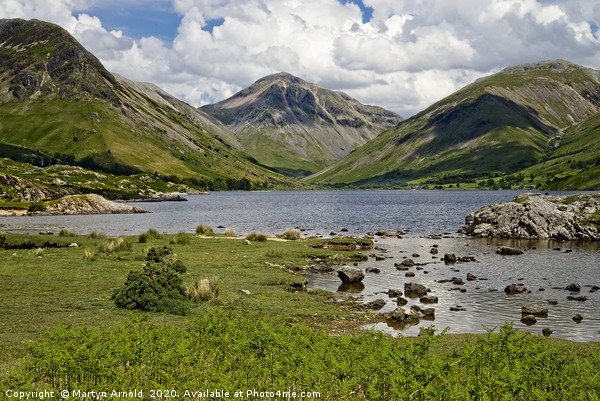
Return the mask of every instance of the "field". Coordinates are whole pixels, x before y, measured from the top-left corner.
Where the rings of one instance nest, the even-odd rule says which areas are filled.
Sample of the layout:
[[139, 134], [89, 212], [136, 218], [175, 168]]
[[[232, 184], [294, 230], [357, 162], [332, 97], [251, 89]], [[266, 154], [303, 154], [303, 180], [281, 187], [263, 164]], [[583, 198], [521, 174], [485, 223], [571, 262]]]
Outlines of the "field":
[[[600, 344], [560, 341], [515, 331], [509, 323], [484, 335], [447, 335], [427, 328], [419, 338], [391, 338], [380, 333], [361, 331], [360, 325], [378, 318], [348, 303], [334, 303], [326, 291], [305, 291], [305, 266], [322, 262], [349, 262], [363, 256], [347, 251], [320, 248], [323, 240], [265, 241], [257, 234], [248, 246], [242, 238], [193, 234], [162, 235], [151, 231], [143, 235], [118, 239], [104, 237], [101, 233], [78, 234], [62, 231], [60, 236], [3, 235], [0, 239], [0, 392], [5, 397], [8, 391], [70, 391], [68, 399], [83, 399], [82, 392], [107, 392], [105, 399], [140, 399], [110, 395], [111, 390], [127, 391], [141, 389], [144, 399], [227, 399], [224, 394], [191, 394], [209, 389], [229, 392], [232, 399], [236, 391], [246, 399], [273, 399], [464, 400], [468, 399], [513, 400], [600, 400]], [[130, 271], [143, 270], [150, 248], [170, 247], [187, 270], [182, 276], [185, 287], [203, 279], [217, 284], [218, 290], [208, 301], [189, 303], [186, 316], [118, 309], [111, 295], [124, 283]], [[74, 242], [79, 247], [63, 247]]]

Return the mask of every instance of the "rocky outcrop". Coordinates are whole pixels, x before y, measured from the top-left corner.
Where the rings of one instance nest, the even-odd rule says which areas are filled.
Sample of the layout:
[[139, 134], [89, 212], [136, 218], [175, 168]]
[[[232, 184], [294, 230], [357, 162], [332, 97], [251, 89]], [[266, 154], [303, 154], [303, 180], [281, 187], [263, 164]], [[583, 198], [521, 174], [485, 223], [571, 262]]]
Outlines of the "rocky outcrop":
[[70, 195], [62, 198], [55, 202], [50, 203], [46, 205], [44, 211], [34, 212], [34, 214], [53, 215], [78, 215], [101, 214], [118, 214], [145, 213], [145, 211], [141, 208], [111, 201], [108, 200], [99, 195], [93, 194], [85, 195]]
[[469, 214], [465, 219], [465, 223], [458, 232], [477, 237], [498, 237], [509, 238], [575, 240], [579, 239], [592, 240], [600, 240], [600, 195], [592, 195], [586, 194], [566, 196], [556, 196], [533, 194], [519, 195], [511, 202], [496, 204], [482, 207], [479, 211]]

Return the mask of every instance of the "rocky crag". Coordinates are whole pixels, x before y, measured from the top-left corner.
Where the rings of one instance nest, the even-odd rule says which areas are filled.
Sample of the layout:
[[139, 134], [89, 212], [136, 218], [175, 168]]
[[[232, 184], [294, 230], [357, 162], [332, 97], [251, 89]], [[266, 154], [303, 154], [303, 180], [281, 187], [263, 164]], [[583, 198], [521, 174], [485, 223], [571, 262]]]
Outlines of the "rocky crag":
[[518, 196], [510, 202], [485, 206], [476, 212], [469, 214], [465, 219], [465, 223], [458, 232], [477, 237], [492, 237], [536, 239], [579, 240], [600, 240], [600, 195], [585, 194], [566, 196], [555, 196], [535, 194], [525, 194]]

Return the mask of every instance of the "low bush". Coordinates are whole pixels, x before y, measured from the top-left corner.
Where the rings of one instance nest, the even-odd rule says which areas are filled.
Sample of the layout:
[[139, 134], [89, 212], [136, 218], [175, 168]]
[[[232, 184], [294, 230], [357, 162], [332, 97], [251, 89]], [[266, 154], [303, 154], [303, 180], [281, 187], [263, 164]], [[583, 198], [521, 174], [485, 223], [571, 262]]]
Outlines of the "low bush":
[[45, 205], [43, 203], [35, 202], [37, 203], [32, 203], [28, 208], [28, 212], [31, 213], [40, 212], [44, 212], [46, 209]]
[[148, 251], [146, 264], [143, 271], [130, 271], [123, 286], [114, 292], [113, 297], [117, 307], [127, 309], [136, 309], [148, 311], [166, 312], [178, 315], [185, 315], [189, 311], [186, 303], [187, 295], [180, 273], [185, 271], [185, 266], [174, 257], [171, 249], [166, 246], [162, 248], [152, 248]]
[[237, 237], [237, 235], [234, 230], [230, 228], [226, 228], [224, 234], [228, 237]]
[[145, 235], [147, 239], [161, 239], [162, 237], [162, 236], [157, 230], [153, 228], [149, 228], [144, 234]]

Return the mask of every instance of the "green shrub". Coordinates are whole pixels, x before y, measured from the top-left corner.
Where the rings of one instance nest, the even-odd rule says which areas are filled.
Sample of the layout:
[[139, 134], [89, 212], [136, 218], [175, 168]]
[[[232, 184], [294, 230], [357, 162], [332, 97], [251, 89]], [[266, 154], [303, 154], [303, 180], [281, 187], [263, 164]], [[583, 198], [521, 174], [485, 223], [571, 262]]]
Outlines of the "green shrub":
[[287, 240], [298, 240], [301, 238], [301, 234], [300, 230], [296, 229], [288, 229], [283, 233], [282, 237]]
[[171, 249], [166, 246], [162, 248], [151, 248], [148, 252], [146, 265], [142, 271], [130, 271], [123, 286], [114, 292], [113, 296], [116, 306], [125, 309], [164, 312], [180, 315], [187, 315], [188, 309], [186, 302], [187, 296], [180, 273], [186, 270], [184, 265], [174, 257]]
[[250, 241], [263, 242], [267, 241], [267, 237], [265, 234], [253, 233], [249, 233], [251, 234], [247, 234], [245, 238], [246, 239]]
[[138, 236], [138, 242], [141, 243], [146, 243], [148, 241], [148, 237], [147, 234], [143, 233]]
[[196, 228], [196, 233], [202, 235], [209, 236], [213, 236], [215, 235], [214, 231], [211, 227], [204, 225], [198, 225]]

